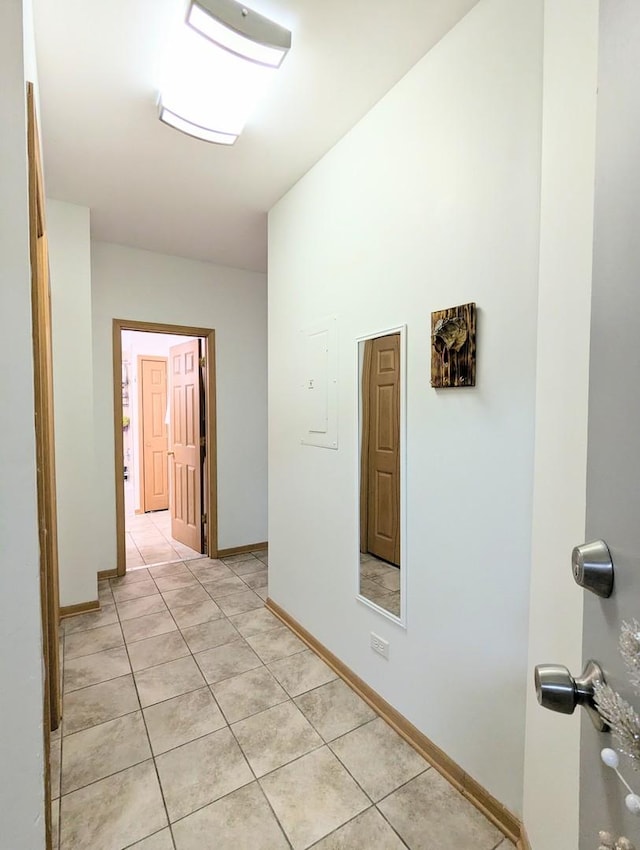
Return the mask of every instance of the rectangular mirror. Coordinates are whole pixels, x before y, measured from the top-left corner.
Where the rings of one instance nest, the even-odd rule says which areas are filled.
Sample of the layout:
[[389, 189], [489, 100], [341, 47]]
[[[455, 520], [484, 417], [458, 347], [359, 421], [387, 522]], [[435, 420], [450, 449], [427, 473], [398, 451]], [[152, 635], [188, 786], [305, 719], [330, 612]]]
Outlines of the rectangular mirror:
[[360, 599], [371, 604], [393, 618], [404, 621], [404, 491], [405, 419], [404, 412], [405, 390], [405, 345], [406, 327], [402, 326], [359, 339], [357, 351], [358, 372], [359, 494], [360, 513], [359, 540], [358, 594]]

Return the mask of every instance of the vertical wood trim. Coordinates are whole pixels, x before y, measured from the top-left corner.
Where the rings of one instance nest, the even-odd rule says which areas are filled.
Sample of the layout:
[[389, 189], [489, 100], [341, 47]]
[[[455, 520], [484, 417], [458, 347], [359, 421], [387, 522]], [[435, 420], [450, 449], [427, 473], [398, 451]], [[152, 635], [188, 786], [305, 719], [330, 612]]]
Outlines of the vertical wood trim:
[[205, 385], [206, 393], [205, 403], [206, 407], [206, 453], [207, 505], [207, 553], [210, 558], [218, 558], [218, 522], [217, 499], [217, 416], [216, 393], [216, 357], [215, 330], [211, 330], [205, 337], [206, 356], [206, 381]]
[[114, 404], [114, 451], [117, 552], [117, 573], [120, 577], [126, 573], [125, 520], [124, 498], [122, 416], [122, 400], [121, 387], [122, 357], [121, 330], [143, 331], [205, 338], [207, 365], [206, 373], [207, 451], [206, 459], [207, 473], [208, 555], [213, 558], [217, 557], [218, 547], [217, 486], [217, 451], [215, 330], [213, 329], [114, 318], [112, 323]]
[[123, 576], [126, 572], [125, 510], [123, 465], [124, 459], [124, 444], [122, 430], [123, 407], [122, 402], [122, 356], [121, 325], [118, 320], [114, 320], [112, 329], [113, 339], [113, 381], [114, 403], [114, 447], [115, 481], [116, 523], [116, 570], [118, 576]]
[[50, 766], [51, 730], [59, 727], [60, 715], [59, 651], [58, 625], [59, 605], [57, 546], [57, 520], [55, 495], [55, 464], [53, 420], [53, 384], [52, 377], [50, 300], [44, 206], [44, 198], [34, 88], [30, 81], [26, 87], [30, 262], [31, 268], [31, 297], [34, 374], [34, 404], [39, 544], [40, 548], [40, 595], [42, 630], [43, 680], [44, 813], [46, 849], [52, 848], [51, 789], [51, 771]]
[[362, 410], [362, 420], [360, 424], [361, 442], [360, 473], [360, 551], [364, 553], [368, 552], [368, 523], [369, 515], [368, 511], [369, 469], [370, 427], [370, 388], [373, 347], [373, 339], [367, 339], [365, 343], [360, 390], [360, 394]]
[[[138, 451], [139, 455], [138, 466], [139, 471], [138, 482], [140, 513], [146, 513], [145, 485], [144, 452], [144, 402], [142, 366], [143, 356], [138, 354], [137, 361], [137, 367], [138, 385], [137, 389], [138, 401], [137, 433]], [[125, 556], [126, 554], [126, 518], [125, 520]], [[123, 465], [124, 463], [124, 434], [123, 436]]]

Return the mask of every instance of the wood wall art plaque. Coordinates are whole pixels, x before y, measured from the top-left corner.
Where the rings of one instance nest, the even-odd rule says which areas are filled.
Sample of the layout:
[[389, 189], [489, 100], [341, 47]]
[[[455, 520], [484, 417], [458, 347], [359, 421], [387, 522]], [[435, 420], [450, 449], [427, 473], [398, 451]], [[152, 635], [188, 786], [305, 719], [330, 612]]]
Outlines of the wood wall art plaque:
[[431, 386], [435, 388], [446, 388], [475, 386], [476, 380], [476, 303], [470, 303], [431, 313]]

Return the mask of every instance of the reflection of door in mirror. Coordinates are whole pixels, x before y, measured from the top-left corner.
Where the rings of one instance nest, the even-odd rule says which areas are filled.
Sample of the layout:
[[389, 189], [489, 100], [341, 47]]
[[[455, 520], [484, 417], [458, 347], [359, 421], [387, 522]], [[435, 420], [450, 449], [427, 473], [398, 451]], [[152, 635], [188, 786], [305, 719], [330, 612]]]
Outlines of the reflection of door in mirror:
[[360, 573], [360, 594], [397, 616], [400, 615], [400, 352], [400, 334], [395, 333], [364, 341], [361, 353], [361, 396], [360, 531], [361, 568]]

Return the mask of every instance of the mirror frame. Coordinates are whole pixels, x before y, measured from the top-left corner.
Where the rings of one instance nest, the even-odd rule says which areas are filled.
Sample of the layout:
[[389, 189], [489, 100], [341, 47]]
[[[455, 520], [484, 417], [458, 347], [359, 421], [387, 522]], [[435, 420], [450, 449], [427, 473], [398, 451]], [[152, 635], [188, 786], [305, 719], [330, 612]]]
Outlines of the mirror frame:
[[[407, 448], [407, 324], [381, 329], [355, 338], [355, 390], [356, 482], [356, 538], [355, 542], [356, 560], [356, 580], [355, 585], [356, 599], [374, 611], [381, 614], [395, 624], [407, 629], [407, 539], [406, 528]], [[360, 525], [361, 439], [361, 389], [360, 344], [369, 340], [400, 333], [400, 525], [400, 617], [396, 616], [386, 609], [368, 599], [360, 593]]]

